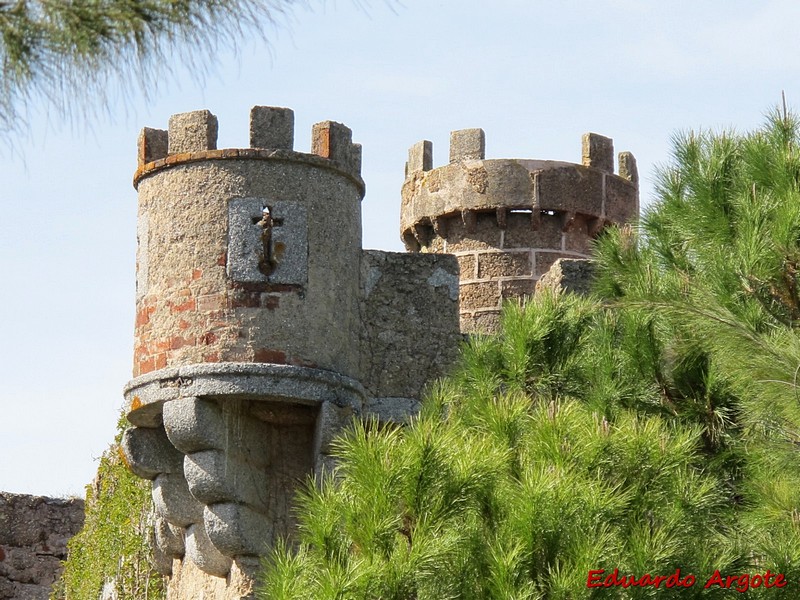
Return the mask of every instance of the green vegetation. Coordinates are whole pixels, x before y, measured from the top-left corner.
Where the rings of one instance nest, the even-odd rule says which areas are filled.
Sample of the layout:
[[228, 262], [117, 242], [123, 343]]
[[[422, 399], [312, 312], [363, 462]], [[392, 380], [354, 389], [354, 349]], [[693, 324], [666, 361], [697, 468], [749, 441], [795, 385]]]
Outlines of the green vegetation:
[[[301, 499], [299, 545], [276, 550], [264, 572], [262, 599], [529, 599], [738, 597], [746, 580], [703, 588], [716, 569], [725, 576], [783, 573], [787, 586], [749, 588], [750, 598], [795, 598], [800, 580], [800, 396], [800, 337], [800, 133], [794, 117], [776, 112], [762, 129], [747, 135], [692, 133], [676, 138], [673, 162], [660, 173], [659, 202], [643, 216], [640, 228], [611, 229], [597, 244], [597, 291], [592, 298], [544, 294], [523, 305], [506, 306], [500, 335], [469, 342], [457, 373], [431, 391], [419, 418], [405, 430], [358, 426], [338, 443], [341, 465], [335, 477], [308, 487]], [[586, 587], [590, 569], [629, 575], [695, 575], [692, 587]]]
[[150, 495], [150, 482], [139, 478], [130, 472], [120, 455], [119, 444], [125, 420], [121, 419], [119, 426], [120, 431], [114, 443], [102, 456], [95, 483], [87, 487], [85, 523], [83, 529], [68, 542], [68, 557], [63, 575], [54, 596], [58, 600], [82, 600], [99, 598], [106, 581], [113, 583], [119, 599], [157, 600], [165, 598], [163, 578], [153, 570], [152, 550], [149, 542], [152, 529], [152, 501]]
[[155, 85], [165, 72], [179, 63], [192, 65], [195, 72], [204, 72], [214, 53], [222, 45], [236, 46], [246, 32], [263, 34], [275, 18], [295, 3], [290, 0], [0, 0], [0, 132], [15, 131], [20, 115], [27, 117], [25, 106], [33, 96], [41, 96], [57, 106], [65, 107], [68, 99], [91, 99], [92, 104], [102, 106], [109, 100], [109, 89], [127, 90], [126, 81]]

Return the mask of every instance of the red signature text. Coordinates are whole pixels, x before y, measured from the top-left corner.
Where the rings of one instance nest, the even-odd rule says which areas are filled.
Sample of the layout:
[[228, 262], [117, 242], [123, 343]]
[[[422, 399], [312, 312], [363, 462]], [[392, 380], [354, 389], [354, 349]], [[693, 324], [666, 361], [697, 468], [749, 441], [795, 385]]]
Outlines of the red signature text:
[[[686, 588], [694, 586], [697, 578], [691, 574], [681, 575], [680, 569], [669, 575], [653, 575], [646, 573], [640, 576], [631, 574], [620, 575], [618, 568], [608, 573], [602, 569], [588, 571], [587, 588], [612, 587], [645, 587]], [[719, 570], [715, 570], [713, 574], [704, 584], [704, 589], [716, 587], [735, 590], [742, 593], [759, 587], [770, 588], [782, 588], [786, 586], [787, 582], [784, 575], [779, 573], [773, 573], [769, 570], [762, 574], [722, 575]]]

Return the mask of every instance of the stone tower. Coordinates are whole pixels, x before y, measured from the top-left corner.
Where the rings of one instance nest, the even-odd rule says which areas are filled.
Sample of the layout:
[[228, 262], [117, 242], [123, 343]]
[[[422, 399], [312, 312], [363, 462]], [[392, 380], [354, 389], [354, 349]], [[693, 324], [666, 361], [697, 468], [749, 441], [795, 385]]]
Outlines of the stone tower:
[[344, 125], [328, 121], [313, 126], [310, 154], [293, 150], [294, 112], [285, 108], [256, 107], [251, 111], [249, 148], [216, 149], [217, 119], [208, 110], [172, 115], [168, 131], [144, 128], [139, 140], [139, 165], [133, 181], [139, 195], [134, 379], [124, 388], [128, 419], [134, 425], [123, 438], [123, 451], [133, 472], [151, 481], [156, 510], [155, 537], [159, 568], [170, 577], [169, 598], [250, 598], [257, 563], [277, 538], [291, 535], [294, 525], [291, 504], [298, 484], [329, 467], [332, 437], [355, 418], [370, 417], [385, 422], [402, 420], [413, 411], [426, 382], [442, 374], [458, 354], [458, 266], [454, 257], [361, 250], [361, 148]]
[[608, 223], [623, 223], [638, 217], [638, 177], [635, 159], [629, 152], [620, 153], [618, 175], [614, 175], [614, 153], [611, 139], [592, 133], [583, 135], [582, 164], [543, 160], [485, 159], [485, 137], [482, 129], [468, 129], [451, 132], [449, 164], [433, 169], [432, 142], [422, 141], [410, 148], [402, 192], [401, 235], [407, 249], [413, 252], [450, 253], [457, 257], [460, 268], [460, 321], [463, 332], [491, 332], [496, 330], [502, 300], [531, 295], [537, 281], [558, 258], [587, 258], [590, 252], [590, 241]]

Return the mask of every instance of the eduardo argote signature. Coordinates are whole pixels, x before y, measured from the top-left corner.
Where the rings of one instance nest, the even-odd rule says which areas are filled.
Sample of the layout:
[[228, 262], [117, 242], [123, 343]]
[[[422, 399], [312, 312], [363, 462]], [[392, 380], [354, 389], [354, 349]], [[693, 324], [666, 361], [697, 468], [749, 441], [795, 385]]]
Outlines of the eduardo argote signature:
[[[682, 577], [680, 568], [670, 575], [653, 575], [646, 573], [638, 577], [632, 574], [626, 575], [619, 575], [619, 569], [615, 569], [607, 574], [604, 569], [588, 571], [587, 588], [610, 587], [653, 587], [658, 588], [663, 584], [664, 588], [691, 587], [696, 584], [696, 577], [692, 574], [688, 574]], [[704, 589], [716, 587], [735, 590], [741, 592], [761, 587], [768, 588], [783, 588], [788, 584], [783, 573], [772, 573], [768, 568], [765, 573], [730, 575], [722, 575], [718, 569], [705, 581]]]

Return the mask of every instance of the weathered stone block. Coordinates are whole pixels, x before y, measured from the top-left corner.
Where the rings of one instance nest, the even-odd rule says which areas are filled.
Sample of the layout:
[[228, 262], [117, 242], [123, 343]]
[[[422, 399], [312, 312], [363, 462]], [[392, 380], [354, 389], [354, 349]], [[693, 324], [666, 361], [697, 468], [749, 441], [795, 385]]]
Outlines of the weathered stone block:
[[637, 164], [635, 157], [631, 152], [621, 152], [618, 157], [619, 167], [619, 176], [638, 186], [639, 178]]
[[186, 527], [202, 519], [202, 505], [191, 495], [183, 473], [159, 474], [153, 481], [152, 494], [155, 507], [158, 514], [170, 523], [179, 527]]
[[[361, 259], [362, 313], [361, 359], [362, 363], [362, 381], [371, 397], [419, 398], [423, 387], [427, 382], [444, 374], [456, 359], [460, 337], [458, 325], [458, 263], [452, 255], [394, 253], [375, 251], [364, 251]], [[419, 344], [424, 331], [425, 344]]]
[[154, 539], [157, 547], [167, 556], [171, 558], [181, 558], [185, 553], [185, 532], [182, 528], [172, 525], [163, 518], [157, 517], [155, 521], [154, 530]]
[[484, 163], [479, 163], [475, 166], [465, 167], [465, 174], [466, 182], [477, 194], [486, 194], [489, 188], [490, 182], [489, 175]]
[[446, 252], [446, 242], [444, 238], [437, 235], [434, 235], [429, 239], [428, 244], [424, 247], [426, 252], [438, 253], [442, 253]]
[[222, 554], [233, 557], [242, 555], [261, 556], [267, 554], [270, 542], [274, 538], [272, 521], [262, 514], [242, 505], [234, 503], [221, 503], [206, 507], [204, 518], [205, 527], [209, 539]]
[[268, 486], [266, 482], [269, 478], [268, 469], [258, 467], [270, 458], [266, 456], [256, 458], [252, 463], [247, 463], [234, 457], [232, 452], [228, 453], [218, 450], [206, 450], [185, 456], [184, 469], [190, 491], [196, 499], [206, 505], [224, 502], [232, 502], [245, 503], [261, 510], [268, 510], [268, 495], [265, 491]]
[[517, 298], [521, 299], [527, 296], [533, 295], [535, 288], [536, 280], [532, 278], [528, 279], [523, 279], [503, 281], [501, 283], [501, 296], [503, 300], [513, 299]]
[[500, 300], [499, 287], [497, 282], [477, 282], [475, 283], [465, 283], [460, 286], [460, 311], [484, 308], [499, 308], [500, 304]]
[[331, 446], [334, 439], [346, 429], [351, 426], [356, 416], [357, 416], [352, 407], [347, 406], [341, 407], [329, 402], [323, 402], [320, 407], [316, 422], [314, 438], [314, 454], [330, 454], [332, 449]]
[[325, 158], [328, 158], [337, 163], [346, 170], [356, 174], [360, 173], [362, 145], [352, 143], [352, 131], [346, 126], [340, 123], [332, 121], [325, 121], [312, 125], [312, 137], [311, 152]]
[[[153, 541], [152, 544], [152, 566], [155, 570], [157, 572], [164, 576], [170, 576], [172, 573], [172, 567], [174, 558], [168, 555]], [[107, 600], [108, 596], [106, 594], [105, 585], [102, 593], [101, 600]], [[111, 583], [110, 581], [106, 583]]]
[[362, 165], [363, 148], [361, 143], [353, 143], [351, 146], [347, 164], [346, 165], [349, 171], [354, 174], [360, 174]]
[[526, 248], [560, 248], [562, 234], [558, 219], [553, 215], [539, 215], [538, 224], [535, 230], [532, 221], [532, 216], [530, 212], [510, 212], [507, 216], [507, 223], [503, 238], [503, 249]]
[[245, 283], [267, 282], [271, 283], [305, 285], [308, 278], [308, 220], [306, 207], [302, 204], [265, 198], [233, 198], [228, 203], [229, 234], [228, 239], [227, 268], [228, 275], [232, 280]]
[[447, 232], [447, 252], [459, 252], [469, 250], [478, 250], [499, 248], [501, 244], [501, 231], [496, 222], [494, 211], [490, 213], [475, 213], [474, 231], [470, 234], [461, 217], [453, 218], [448, 221]]
[[490, 253], [482, 253], [478, 254], [478, 278], [483, 279], [501, 277], [515, 277], [531, 275], [532, 271], [530, 256], [529, 252], [515, 252], [511, 253], [501, 252], [494, 252]]
[[424, 140], [417, 143], [409, 149], [408, 156], [408, 173], [423, 171], [430, 171], [433, 167], [433, 146], [431, 141]]
[[602, 208], [604, 173], [572, 165], [566, 167], [543, 170], [536, 175], [537, 195], [540, 209], [600, 216]]
[[47, 600], [50, 596], [52, 586], [61, 574], [67, 554], [67, 541], [80, 530], [84, 520], [84, 502], [80, 499], [50, 498], [0, 492], [0, 598], [32, 600]]
[[226, 447], [227, 432], [220, 407], [216, 402], [195, 397], [188, 397], [169, 401], [163, 405], [164, 425], [167, 435], [174, 446], [186, 454], [208, 449], [221, 449]]
[[[182, 401], [191, 401], [202, 396], [212, 397], [229, 396], [223, 405], [232, 411], [233, 402], [244, 397], [259, 397], [259, 407], [268, 402], [298, 402], [305, 405], [316, 405], [333, 397], [338, 405], [351, 405], [360, 409], [365, 393], [359, 382], [333, 371], [286, 365], [239, 363], [220, 363], [216, 364], [194, 364], [175, 369], [167, 369], [159, 373], [146, 375], [129, 382], [125, 394], [129, 402], [136, 399], [143, 406], [155, 406], [162, 410], [161, 402]], [[169, 420], [170, 406], [163, 415], [159, 414], [159, 418]], [[200, 401], [215, 404], [213, 400], [204, 399]], [[195, 450], [209, 449], [205, 446]]]
[[216, 117], [209, 110], [200, 110], [172, 115], [169, 120], [169, 131], [168, 154], [173, 155], [181, 153], [214, 150], [217, 146], [218, 122]]
[[250, 148], [281, 149], [293, 150], [294, 137], [294, 111], [288, 108], [260, 106], [255, 106], [251, 109], [250, 118]]
[[613, 139], [594, 133], [585, 133], [582, 138], [582, 162], [584, 166], [596, 168], [609, 173], [614, 173], [614, 160]]
[[572, 292], [585, 295], [590, 293], [595, 274], [594, 263], [589, 259], [568, 259], [562, 258], [554, 262], [549, 271], [540, 278], [536, 285], [536, 293], [548, 289], [558, 292]]
[[154, 566], [159, 573], [168, 576], [172, 574], [173, 560], [182, 558], [185, 553], [184, 529], [170, 524], [164, 518], [156, 517], [152, 536], [153, 556]]
[[477, 263], [476, 256], [472, 254], [464, 255], [457, 256], [459, 267], [460, 281], [476, 279], [477, 275]]
[[638, 195], [637, 188], [631, 183], [624, 179], [617, 177], [607, 177], [606, 181], [605, 214], [606, 219], [619, 224], [622, 224], [630, 222], [638, 217]]
[[341, 157], [349, 150], [349, 146], [352, 142], [352, 130], [343, 124], [332, 121], [324, 121], [312, 125], [312, 140], [311, 149], [312, 153], [327, 158], [334, 160]]
[[196, 564], [200, 569], [206, 573], [219, 577], [225, 577], [228, 573], [232, 565], [232, 560], [217, 549], [211, 541], [206, 533], [204, 524], [202, 522], [191, 525], [187, 529], [185, 541], [186, 557]]
[[185, 475], [189, 489], [193, 497], [203, 504], [238, 500], [236, 491], [233, 484], [243, 474], [239, 466], [228, 459], [222, 450], [205, 450], [185, 455]]
[[164, 158], [168, 155], [169, 143], [168, 131], [164, 130], [156, 129], [146, 127], [141, 130], [138, 140], [138, 163], [140, 167], [147, 163]]
[[153, 479], [160, 473], [168, 473], [181, 472], [183, 465], [183, 454], [174, 447], [167, 437], [163, 427], [153, 428], [147, 428], [131, 427], [122, 434], [121, 448], [130, 469], [138, 476], [147, 479]]
[[560, 258], [574, 258], [562, 253], [556, 252], [537, 251], [535, 254], [535, 277], [540, 277], [549, 270], [554, 262]]
[[479, 128], [452, 131], [450, 135], [450, 163], [454, 163], [462, 160], [485, 159], [485, 134], [483, 130]]

